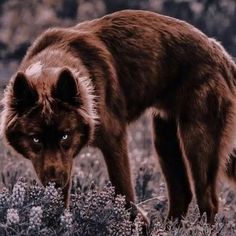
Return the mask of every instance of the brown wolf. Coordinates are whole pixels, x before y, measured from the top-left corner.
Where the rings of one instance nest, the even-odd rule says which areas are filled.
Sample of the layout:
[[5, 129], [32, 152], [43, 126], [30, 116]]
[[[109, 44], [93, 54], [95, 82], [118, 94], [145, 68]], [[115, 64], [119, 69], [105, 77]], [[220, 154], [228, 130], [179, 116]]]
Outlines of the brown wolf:
[[151, 107], [153, 114], [153, 124], [154, 142], [162, 170], [168, 186], [169, 202], [169, 217], [178, 217], [186, 214], [190, 202], [192, 198], [191, 183], [193, 187], [201, 213], [206, 212], [209, 221], [212, 222], [218, 209], [218, 202], [216, 192], [216, 181], [221, 170], [234, 180], [235, 162], [233, 153], [236, 122], [236, 68], [233, 61], [220, 44], [185, 22], [150, 12], [127, 10], [108, 15], [100, 19], [85, 22], [70, 28], [56, 28], [48, 30], [41, 35], [29, 49], [17, 72], [10, 81], [3, 100], [4, 109], [2, 113], [1, 132], [7, 143], [23, 156], [31, 160], [40, 180], [45, 184], [49, 181], [54, 181], [64, 189], [65, 203], [68, 199], [73, 159], [87, 143], [100, 148], [104, 156], [110, 178], [117, 192], [126, 196], [127, 204], [134, 199], [127, 149], [127, 125]]

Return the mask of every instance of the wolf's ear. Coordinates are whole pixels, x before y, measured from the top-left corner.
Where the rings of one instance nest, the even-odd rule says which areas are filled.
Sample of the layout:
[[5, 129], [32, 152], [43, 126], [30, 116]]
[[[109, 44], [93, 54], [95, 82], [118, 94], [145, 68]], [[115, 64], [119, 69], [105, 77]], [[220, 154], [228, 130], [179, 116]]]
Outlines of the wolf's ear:
[[58, 99], [64, 102], [68, 103], [72, 105], [75, 105], [78, 101], [77, 102], [78, 98], [76, 96], [78, 91], [77, 90], [77, 86], [76, 81], [72, 73], [68, 68], [65, 68], [60, 72], [58, 80], [55, 87], [54, 96]]
[[38, 99], [38, 95], [35, 89], [33, 89], [31, 85], [29, 83], [26, 77], [23, 72], [18, 72], [13, 82], [13, 102], [12, 106], [18, 111], [23, 111], [30, 108], [30, 107], [34, 106]]

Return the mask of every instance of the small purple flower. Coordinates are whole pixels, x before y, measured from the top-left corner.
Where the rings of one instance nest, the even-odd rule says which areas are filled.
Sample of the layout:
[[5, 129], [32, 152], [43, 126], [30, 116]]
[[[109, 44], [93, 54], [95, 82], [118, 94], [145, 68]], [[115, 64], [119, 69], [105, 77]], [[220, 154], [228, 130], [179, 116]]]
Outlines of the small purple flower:
[[44, 197], [46, 201], [52, 204], [55, 204], [59, 202], [61, 197], [61, 192], [60, 192], [61, 190], [60, 189], [56, 189], [55, 184], [56, 183], [49, 183], [49, 185], [45, 188]]
[[35, 206], [37, 207], [32, 207], [30, 211], [29, 220], [30, 226], [28, 226], [32, 229], [40, 227], [42, 223], [42, 217], [43, 211], [41, 207], [39, 206]]
[[12, 205], [12, 206], [17, 207], [23, 206], [24, 200], [25, 200], [26, 188], [26, 183], [22, 182], [23, 181], [19, 181], [14, 185], [11, 199]]
[[19, 223], [20, 219], [19, 217], [18, 210], [16, 209], [11, 208], [7, 210], [7, 224], [10, 225]]
[[60, 218], [61, 218], [61, 223], [60, 223], [62, 227], [66, 228], [70, 228], [72, 227], [73, 219], [73, 215], [69, 210], [65, 210], [63, 214], [62, 214]]
[[7, 205], [8, 202], [9, 204], [10, 194], [10, 193], [8, 189], [7, 188], [3, 188], [0, 194], [0, 207], [3, 207]]

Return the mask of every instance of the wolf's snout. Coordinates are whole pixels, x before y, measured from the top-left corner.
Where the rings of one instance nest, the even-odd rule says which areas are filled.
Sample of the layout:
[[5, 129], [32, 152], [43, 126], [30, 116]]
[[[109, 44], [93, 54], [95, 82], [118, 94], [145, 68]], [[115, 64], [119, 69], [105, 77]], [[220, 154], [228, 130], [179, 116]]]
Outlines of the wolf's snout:
[[53, 165], [52, 167], [49, 167], [45, 172], [45, 177], [48, 179], [56, 178], [57, 174], [56, 173], [56, 169]]
[[63, 170], [57, 170], [56, 167], [52, 166], [51, 166], [44, 171], [43, 176], [43, 180], [44, 178], [43, 184], [46, 185], [50, 182], [55, 182], [57, 187], [63, 187], [66, 183], [68, 178], [68, 174]]

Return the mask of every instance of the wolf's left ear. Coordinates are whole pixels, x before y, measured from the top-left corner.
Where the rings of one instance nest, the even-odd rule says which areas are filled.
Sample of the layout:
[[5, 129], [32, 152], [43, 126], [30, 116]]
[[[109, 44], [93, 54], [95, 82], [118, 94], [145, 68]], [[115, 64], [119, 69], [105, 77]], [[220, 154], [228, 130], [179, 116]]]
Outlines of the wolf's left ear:
[[78, 103], [76, 102], [78, 98], [76, 98], [77, 92], [77, 86], [76, 81], [72, 73], [68, 68], [65, 68], [60, 72], [58, 80], [55, 87], [54, 94], [55, 98], [56, 98], [62, 101], [73, 105], [74, 104]]
[[14, 109], [15, 109], [19, 112], [23, 112], [33, 106], [34, 106], [38, 99], [38, 95], [35, 89], [31, 86], [24, 73], [20, 72], [18, 72], [13, 82], [13, 101], [12, 105]]

